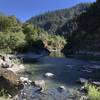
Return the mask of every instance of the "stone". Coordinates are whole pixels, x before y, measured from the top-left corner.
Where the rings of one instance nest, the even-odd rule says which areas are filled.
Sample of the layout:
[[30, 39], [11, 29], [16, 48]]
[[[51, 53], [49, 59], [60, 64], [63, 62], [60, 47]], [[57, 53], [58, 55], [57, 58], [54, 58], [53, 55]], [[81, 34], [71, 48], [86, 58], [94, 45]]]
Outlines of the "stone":
[[19, 68], [22, 70], [24, 70], [25, 69], [24, 65], [21, 64], [20, 66], [19, 64]]
[[78, 100], [88, 100], [90, 99], [86, 96], [80, 96], [82, 97]]
[[77, 81], [77, 83], [82, 84], [84, 84], [88, 82], [88, 80], [84, 78], [79, 78]]
[[80, 92], [88, 93], [86, 92], [88, 92], [85, 86], [83, 86], [80, 88]]
[[14, 73], [23, 72], [25, 68], [23, 65], [21, 65], [13, 64], [13, 66], [6, 69], [13, 71]]
[[96, 81], [92, 82], [93, 85], [100, 86], [100, 82], [94, 82]]
[[11, 96], [15, 96], [18, 91], [18, 85], [19, 87], [18, 81], [17, 83], [18, 77], [15, 75], [17, 74], [15, 74], [11, 71], [8, 70], [4, 68], [0, 68], [0, 88], [2, 88], [8, 91], [8, 92]]
[[59, 92], [66, 91], [66, 87], [64, 86], [59, 86], [57, 89]]
[[9, 68], [10, 66], [8, 63], [4, 62], [1, 64], [2, 69], [3, 68]]
[[13, 98], [12, 97], [9, 93], [8, 96], [9, 98]]
[[45, 85], [46, 87], [45, 82], [44, 80], [35, 80], [37, 81], [33, 81], [32, 84], [33, 85], [36, 87], [41, 87], [42, 89], [43, 92], [46, 88]]
[[24, 83], [27, 82], [28, 84], [29, 80], [29, 79], [25, 77], [20, 77], [20, 81]]
[[45, 72], [45, 77], [52, 78], [55, 76], [53, 73], [47, 72], [46, 74]]

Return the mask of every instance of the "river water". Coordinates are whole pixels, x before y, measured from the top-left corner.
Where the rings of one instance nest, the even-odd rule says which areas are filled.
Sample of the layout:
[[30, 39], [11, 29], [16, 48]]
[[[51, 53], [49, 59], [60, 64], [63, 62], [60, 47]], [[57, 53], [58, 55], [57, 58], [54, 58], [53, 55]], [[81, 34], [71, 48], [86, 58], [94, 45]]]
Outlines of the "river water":
[[[99, 82], [100, 78], [100, 63], [99, 63], [92, 61], [81, 60], [73, 58], [68, 58], [63, 55], [64, 54], [57, 53], [53, 53], [49, 56], [45, 56], [41, 58], [37, 59], [37, 60], [30, 63], [25, 63], [26, 69], [26, 70], [23, 76], [26, 77], [27, 77], [32, 80], [45, 80], [47, 88], [53, 88], [63, 85], [67, 87], [68, 88], [78, 88], [79, 86], [76, 81], [80, 78], [90, 79], [94, 80], [98, 80]], [[53, 78], [47, 78], [43, 75], [46, 73], [49, 72], [55, 74], [55, 77]], [[89, 68], [89, 67], [93, 67], [93, 68]], [[95, 66], [97, 69], [94, 68]]]

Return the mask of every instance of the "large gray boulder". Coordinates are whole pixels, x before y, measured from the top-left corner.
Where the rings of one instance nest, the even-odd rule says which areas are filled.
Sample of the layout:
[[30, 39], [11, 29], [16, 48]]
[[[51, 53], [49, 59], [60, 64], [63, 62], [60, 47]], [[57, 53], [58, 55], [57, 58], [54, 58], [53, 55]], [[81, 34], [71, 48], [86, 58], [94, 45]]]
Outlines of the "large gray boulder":
[[0, 88], [2, 88], [8, 91], [8, 92], [11, 96], [15, 96], [19, 89], [19, 87], [23, 84], [19, 83], [18, 82], [18, 78], [16, 74], [15, 74], [11, 71], [4, 68], [0, 68]]

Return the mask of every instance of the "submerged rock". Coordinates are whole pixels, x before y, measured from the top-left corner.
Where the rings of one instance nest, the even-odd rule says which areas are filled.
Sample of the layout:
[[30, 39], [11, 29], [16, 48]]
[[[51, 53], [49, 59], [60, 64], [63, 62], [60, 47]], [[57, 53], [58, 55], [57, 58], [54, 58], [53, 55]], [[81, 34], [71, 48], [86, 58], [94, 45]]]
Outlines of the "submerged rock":
[[[63, 87], [63, 86], [56, 88], [52, 89], [48, 89], [48, 90], [43, 92], [39, 91], [39, 87], [36, 87], [32, 85], [27, 85], [29, 84], [25, 85], [24, 84], [24, 89], [19, 92], [21, 93], [17, 94], [19, 95], [15, 97], [18, 98], [15, 100], [67, 100], [68, 95], [69, 95], [67, 91], [67, 88], [66, 91]], [[58, 88], [61, 89], [63, 88], [63, 91], [58, 91]]]
[[81, 70], [82, 72], [91, 73], [92, 73], [92, 70]]
[[72, 68], [74, 66], [72, 65], [64, 65], [68, 68]]
[[51, 89], [49, 89], [47, 93], [49, 94], [47, 95], [51, 95], [53, 99], [51, 100], [68, 100], [68, 96], [70, 95], [68, 91], [67, 92], [67, 88], [66, 90], [64, 86], [64, 89], [60, 88], [63, 86], [57, 88]]
[[60, 86], [56, 89], [59, 91], [66, 91], [66, 87], [64, 86]]

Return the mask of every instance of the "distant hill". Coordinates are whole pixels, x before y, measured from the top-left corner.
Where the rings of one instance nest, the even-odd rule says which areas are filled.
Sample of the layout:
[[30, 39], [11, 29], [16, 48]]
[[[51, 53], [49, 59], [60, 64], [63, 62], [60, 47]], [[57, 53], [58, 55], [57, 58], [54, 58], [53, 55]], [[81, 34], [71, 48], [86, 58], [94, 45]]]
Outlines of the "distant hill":
[[[58, 34], [62, 35], [63, 33], [60, 28], [63, 28], [61, 27], [67, 23], [67, 22], [70, 23], [70, 19], [71, 20], [87, 10], [90, 6], [92, 4], [83, 3], [85, 4], [79, 4], [71, 8], [67, 9], [58, 10], [53, 12], [48, 12], [44, 14], [34, 17], [33, 17], [25, 22], [30, 23], [32, 23], [30, 24], [36, 25], [42, 28], [49, 33], [54, 34]], [[72, 30], [70, 28], [69, 26], [68, 30], [69, 31], [64, 33], [67, 33]], [[72, 22], [71, 24], [73, 24]]]
[[2, 12], [0, 12], [0, 16], [4, 16], [5, 14]]

